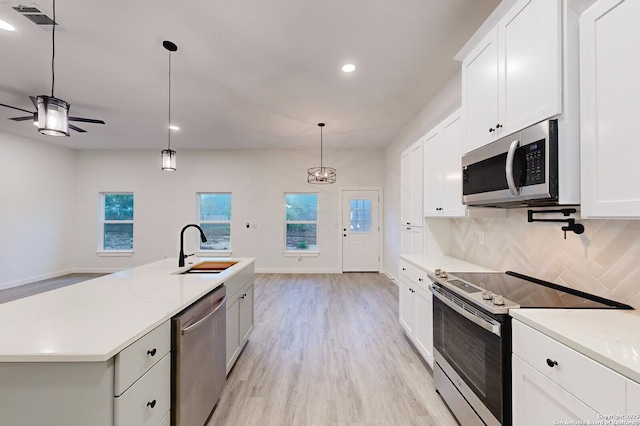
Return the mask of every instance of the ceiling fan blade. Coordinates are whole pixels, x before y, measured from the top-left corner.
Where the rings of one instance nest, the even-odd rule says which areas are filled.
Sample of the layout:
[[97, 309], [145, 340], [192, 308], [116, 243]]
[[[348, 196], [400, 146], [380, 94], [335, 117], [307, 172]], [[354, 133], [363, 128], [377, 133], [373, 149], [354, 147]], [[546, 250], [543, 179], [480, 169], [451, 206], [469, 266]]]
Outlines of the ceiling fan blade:
[[93, 119], [77, 117], [68, 117], [69, 122], [70, 121], [74, 121], [90, 123], [99, 124], [106, 124], [103, 120]]
[[37, 99], [37, 98], [33, 96], [29, 96], [29, 97], [31, 100], [33, 104], [36, 109], [38, 108]]
[[80, 128], [70, 124], [67, 126], [71, 129], [81, 133], [85, 133], [87, 131]]
[[8, 118], [11, 120], [20, 122], [21, 121], [34, 120], [34, 116], [32, 114], [31, 116], [19, 117]]
[[33, 114], [35, 114], [31, 111], [30, 111], [20, 108], [0, 103], [0, 106], [2, 106], [13, 109], [28, 113]]

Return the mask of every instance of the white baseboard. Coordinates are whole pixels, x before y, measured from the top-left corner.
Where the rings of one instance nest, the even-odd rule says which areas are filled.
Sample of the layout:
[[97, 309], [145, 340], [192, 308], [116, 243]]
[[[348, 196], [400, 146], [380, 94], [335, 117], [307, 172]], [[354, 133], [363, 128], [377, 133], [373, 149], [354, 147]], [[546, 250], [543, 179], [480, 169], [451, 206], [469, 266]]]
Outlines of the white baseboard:
[[129, 268], [76, 268], [71, 272], [76, 273], [104, 273], [106, 274], [118, 272], [127, 269], [131, 269]]
[[0, 283], [0, 290], [14, 287], [39, 281], [47, 279], [54, 278], [74, 272], [71, 268], [66, 270], [64, 270], [32, 277], [22, 279], [5, 283]]
[[283, 269], [275, 268], [256, 268], [255, 273], [270, 273], [293, 274], [297, 273], [300, 274], [340, 274], [343, 272], [338, 269], [295, 269], [287, 268]]
[[380, 272], [383, 273], [389, 279], [397, 286], [400, 286], [398, 285], [398, 281], [397, 279], [394, 275], [389, 272], [385, 270], [385, 271]]

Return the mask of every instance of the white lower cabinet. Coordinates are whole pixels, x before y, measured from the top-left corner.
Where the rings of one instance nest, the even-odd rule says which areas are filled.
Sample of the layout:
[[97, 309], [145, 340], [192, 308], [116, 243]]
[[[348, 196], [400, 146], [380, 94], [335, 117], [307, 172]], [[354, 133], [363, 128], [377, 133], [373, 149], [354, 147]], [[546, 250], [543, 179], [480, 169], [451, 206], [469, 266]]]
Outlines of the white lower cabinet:
[[433, 312], [432, 295], [429, 289], [429, 280], [425, 271], [410, 264], [402, 259], [400, 259], [399, 302], [399, 321], [405, 332], [422, 356], [432, 368], [433, 366]]
[[159, 424], [170, 410], [171, 398], [171, 356], [168, 352], [164, 357], [120, 396], [115, 398], [114, 405], [114, 426], [126, 426], [130, 425], [149, 426], [155, 426]]
[[[621, 415], [628, 411], [630, 384], [636, 384], [618, 373], [540, 332], [516, 320], [512, 320], [512, 371], [513, 425], [532, 426], [572, 420], [577, 421], [602, 420], [599, 416]], [[631, 391], [640, 393], [637, 388]]]
[[545, 376], [516, 355], [513, 355], [512, 363], [513, 391], [513, 425], [533, 426], [559, 424], [553, 422], [589, 420], [597, 420], [598, 413], [579, 400], [561, 386]]
[[227, 288], [226, 333], [226, 374], [228, 374], [239, 357], [242, 350], [247, 342], [254, 327], [254, 270], [252, 265], [229, 279], [225, 284]]

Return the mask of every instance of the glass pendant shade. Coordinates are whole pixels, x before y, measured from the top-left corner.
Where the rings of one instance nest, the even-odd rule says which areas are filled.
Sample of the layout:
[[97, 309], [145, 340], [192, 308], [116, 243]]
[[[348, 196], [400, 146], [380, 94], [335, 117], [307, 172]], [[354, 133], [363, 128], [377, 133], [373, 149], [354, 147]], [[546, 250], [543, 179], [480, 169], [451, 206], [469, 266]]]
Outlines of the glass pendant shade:
[[69, 109], [69, 105], [66, 101], [53, 97], [51, 97], [42, 95], [37, 97], [37, 116], [38, 130], [43, 134], [53, 136], [69, 136], [68, 113]]
[[166, 149], [161, 151], [162, 157], [162, 171], [176, 171], [176, 151], [170, 149]]
[[322, 129], [325, 125], [325, 123], [317, 123], [321, 130], [321, 147], [320, 152], [321, 156], [320, 167], [314, 167], [307, 170], [308, 175], [307, 182], [311, 184], [332, 184], [336, 182], [336, 169], [329, 167], [324, 167], [322, 161], [323, 157], [322, 152], [323, 148], [322, 143]]

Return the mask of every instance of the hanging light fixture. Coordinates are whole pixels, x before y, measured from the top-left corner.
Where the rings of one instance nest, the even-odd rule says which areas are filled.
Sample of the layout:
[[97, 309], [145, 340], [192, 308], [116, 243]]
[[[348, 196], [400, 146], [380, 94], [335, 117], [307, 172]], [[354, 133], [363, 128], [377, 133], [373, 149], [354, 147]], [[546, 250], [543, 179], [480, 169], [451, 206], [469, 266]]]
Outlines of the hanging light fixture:
[[328, 167], [323, 166], [323, 158], [322, 153], [323, 149], [322, 142], [322, 129], [325, 125], [325, 123], [317, 123], [321, 131], [321, 148], [320, 152], [321, 156], [320, 167], [308, 168], [308, 177], [307, 182], [313, 184], [332, 184], [336, 182], [336, 169]]
[[176, 151], [171, 150], [171, 133], [172, 129], [171, 118], [171, 52], [177, 51], [177, 45], [170, 41], [163, 41], [163, 47], [169, 51], [169, 84], [168, 97], [169, 101], [168, 116], [168, 148], [161, 151], [162, 159], [162, 171], [176, 171]]
[[52, 83], [51, 96], [40, 95], [36, 97], [37, 111], [37, 123], [39, 132], [46, 135], [55, 136], [69, 136], [69, 132], [68, 115], [70, 104], [63, 100], [54, 97], [55, 71], [55, 29], [57, 24], [56, 19], [55, 4], [55, 0], [53, 0], [52, 58]]

